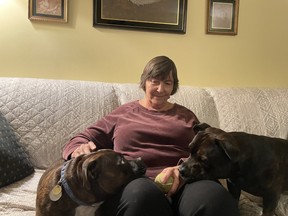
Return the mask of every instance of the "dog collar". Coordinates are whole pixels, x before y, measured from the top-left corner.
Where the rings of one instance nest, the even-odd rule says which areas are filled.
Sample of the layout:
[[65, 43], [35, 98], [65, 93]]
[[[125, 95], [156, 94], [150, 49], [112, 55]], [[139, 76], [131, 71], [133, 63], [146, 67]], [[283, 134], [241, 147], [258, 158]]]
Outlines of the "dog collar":
[[70, 162], [71, 160], [67, 161], [63, 164], [63, 165], [61, 169], [61, 175], [60, 179], [59, 184], [63, 186], [64, 190], [71, 199], [79, 205], [85, 205], [87, 206], [88, 204], [83, 202], [76, 197], [68, 184], [67, 180], [66, 182], [65, 174], [67, 166]]

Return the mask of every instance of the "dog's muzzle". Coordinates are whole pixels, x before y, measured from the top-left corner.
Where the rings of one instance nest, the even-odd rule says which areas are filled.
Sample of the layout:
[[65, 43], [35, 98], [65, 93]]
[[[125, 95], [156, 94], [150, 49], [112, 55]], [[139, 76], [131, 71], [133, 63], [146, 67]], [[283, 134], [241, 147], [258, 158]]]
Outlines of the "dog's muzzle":
[[181, 164], [178, 169], [179, 171], [180, 177], [184, 180], [186, 181], [188, 179], [189, 175], [187, 172], [187, 170], [186, 166], [185, 166], [182, 164]]
[[136, 174], [137, 176], [141, 176], [145, 174], [146, 172], [146, 166], [142, 159], [140, 158], [138, 158], [134, 160], [129, 160], [129, 164], [130, 164], [135, 175]]

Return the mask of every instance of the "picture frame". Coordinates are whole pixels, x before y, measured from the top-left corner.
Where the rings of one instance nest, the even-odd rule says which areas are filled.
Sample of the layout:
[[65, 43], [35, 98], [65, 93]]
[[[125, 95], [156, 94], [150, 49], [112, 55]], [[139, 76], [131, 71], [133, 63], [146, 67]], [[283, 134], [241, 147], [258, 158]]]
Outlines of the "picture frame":
[[28, 18], [32, 21], [47, 21], [67, 23], [68, 21], [68, 0], [29, 0]]
[[239, 0], [207, 0], [207, 34], [214, 34], [233, 35], [237, 35], [238, 33], [238, 24], [239, 4]]
[[187, 5], [188, 0], [116, 0], [93, 0], [93, 27], [113, 27], [142, 30], [155, 31], [163, 31], [173, 33], [179, 33], [186, 34], [186, 27]]

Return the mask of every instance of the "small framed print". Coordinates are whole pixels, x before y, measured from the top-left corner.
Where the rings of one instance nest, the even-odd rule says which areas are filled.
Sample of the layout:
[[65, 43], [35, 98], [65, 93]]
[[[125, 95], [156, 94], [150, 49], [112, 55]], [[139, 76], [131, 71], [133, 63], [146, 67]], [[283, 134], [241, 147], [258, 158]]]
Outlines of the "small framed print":
[[68, 0], [29, 0], [29, 9], [28, 16], [29, 20], [47, 21], [62, 22], [66, 23], [69, 20], [67, 19], [68, 13]]
[[185, 34], [186, 30], [186, 20], [187, 6], [188, 0], [93, 0], [93, 27], [101, 26], [136, 29], [155, 31], [164, 31], [174, 33], [180, 33]]
[[239, 0], [206, 0], [208, 1], [207, 20], [207, 34], [216, 34], [233, 35], [237, 35], [238, 31], [238, 24], [239, 4]]

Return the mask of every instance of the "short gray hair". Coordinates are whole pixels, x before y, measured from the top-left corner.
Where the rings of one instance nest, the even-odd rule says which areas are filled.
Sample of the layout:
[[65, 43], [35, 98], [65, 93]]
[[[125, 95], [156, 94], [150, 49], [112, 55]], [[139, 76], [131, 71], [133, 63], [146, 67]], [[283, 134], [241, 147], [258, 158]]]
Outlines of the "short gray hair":
[[167, 79], [166, 78], [170, 75], [170, 71], [172, 73], [173, 81], [174, 81], [173, 85], [173, 89], [171, 93], [171, 95], [175, 94], [177, 91], [179, 87], [179, 82], [177, 74], [177, 69], [175, 63], [169, 58], [165, 56], [157, 56], [150, 60], [146, 65], [141, 76], [140, 83], [140, 88], [141, 88], [145, 91], [146, 91], [145, 86], [147, 80], [150, 79], [154, 78], [158, 78], [161, 80]]

